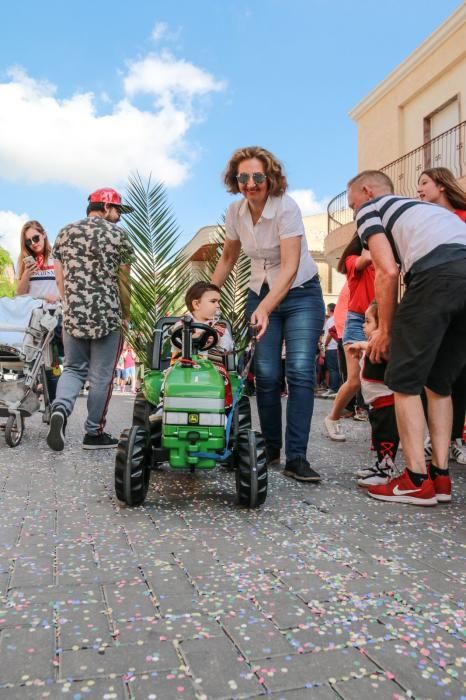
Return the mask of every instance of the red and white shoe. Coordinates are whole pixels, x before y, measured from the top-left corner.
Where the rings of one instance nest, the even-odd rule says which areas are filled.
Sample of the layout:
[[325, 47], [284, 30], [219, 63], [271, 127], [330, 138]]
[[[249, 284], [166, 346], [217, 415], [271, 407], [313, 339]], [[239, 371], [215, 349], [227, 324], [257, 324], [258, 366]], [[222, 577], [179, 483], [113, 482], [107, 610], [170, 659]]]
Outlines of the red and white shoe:
[[437, 472], [433, 476], [431, 469], [431, 464], [428, 468], [430, 477], [432, 481], [435, 490], [437, 501], [441, 503], [451, 502], [451, 480], [449, 475], [442, 475]]
[[385, 485], [372, 486], [368, 488], [368, 493], [371, 497], [379, 500], [423, 506], [435, 506], [437, 502], [436, 492], [432, 481], [430, 477], [424, 480], [421, 486], [416, 486], [411, 480], [406, 469], [400, 476], [393, 479]]

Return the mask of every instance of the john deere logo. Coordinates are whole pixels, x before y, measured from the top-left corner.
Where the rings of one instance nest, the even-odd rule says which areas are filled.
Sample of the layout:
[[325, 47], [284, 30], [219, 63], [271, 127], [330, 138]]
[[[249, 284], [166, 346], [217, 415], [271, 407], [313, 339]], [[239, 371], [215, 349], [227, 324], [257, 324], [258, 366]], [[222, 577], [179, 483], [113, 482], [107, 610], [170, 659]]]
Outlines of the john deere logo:
[[188, 419], [188, 423], [192, 425], [195, 424], [199, 424], [199, 415], [197, 414], [189, 414]]

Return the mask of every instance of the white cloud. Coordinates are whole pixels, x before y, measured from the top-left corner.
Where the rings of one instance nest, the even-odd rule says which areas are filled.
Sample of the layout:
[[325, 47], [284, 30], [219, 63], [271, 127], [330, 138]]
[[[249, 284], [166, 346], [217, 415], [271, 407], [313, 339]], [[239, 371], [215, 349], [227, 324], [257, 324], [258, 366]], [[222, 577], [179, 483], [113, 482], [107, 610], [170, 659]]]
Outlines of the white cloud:
[[25, 213], [19, 215], [11, 211], [0, 211], [0, 246], [6, 249], [9, 253], [15, 266], [20, 252], [20, 232], [23, 225], [30, 217]]
[[301, 189], [299, 190], [293, 190], [289, 192], [289, 195], [296, 201], [300, 208], [303, 216], [308, 216], [326, 212], [329, 198], [324, 198], [321, 200], [317, 199], [314, 192], [310, 189]]
[[177, 40], [180, 36], [182, 30], [181, 27], [174, 31], [169, 29], [169, 25], [165, 22], [157, 22], [154, 26], [151, 36], [154, 42], [160, 42], [162, 39], [166, 42], [173, 42]]
[[[186, 141], [190, 127], [199, 119], [198, 99], [225, 87], [208, 72], [184, 60], [178, 60], [164, 51], [129, 64], [127, 74], [122, 77], [123, 99], [107, 105], [108, 112], [104, 114], [97, 112], [97, 100], [93, 93], [79, 93], [67, 98], [58, 97], [57, 88], [49, 83], [36, 80], [17, 67], [9, 72], [9, 80], [0, 84], [0, 172], [2, 177], [14, 181], [22, 180], [31, 183], [54, 183], [74, 185], [89, 191], [98, 187], [124, 183], [129, 173], [138, 170], [143, 176], [148, 174], [170, 186], [180, 185], [187, 177], [193, 150]], [[134, 103], [140, 94], [149, 94], [153, 100], [152, 106], [143, 110]]]
[[154, 25], [152, 32], [152, 38], [154, 41], [158, 41], [164, 37], [169, 33], [169, 28], [167, 22], [159, 22]]
[[205, 95], [212, 92], [221, 90], [225, 87], [223, 83], [214, 79], [212, 75], [188, 62], [175, 59], [168, 51], [164, 51], [159, 54], [152, 54], [139, 61], [130, 64], [128, 74], [123, 81], [126, 94], [131, 97], [139, 93], [151, 94], [157, 97], [163, 105], [167, 101], [179, 98], [191, 98], [197, 95]]

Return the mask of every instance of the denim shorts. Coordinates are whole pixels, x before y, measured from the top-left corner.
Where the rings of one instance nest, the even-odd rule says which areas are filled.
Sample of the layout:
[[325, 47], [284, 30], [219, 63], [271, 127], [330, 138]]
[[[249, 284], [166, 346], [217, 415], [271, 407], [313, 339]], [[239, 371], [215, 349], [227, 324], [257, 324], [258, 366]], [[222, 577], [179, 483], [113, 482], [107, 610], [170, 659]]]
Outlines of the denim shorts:
[[349, 311], [346, 320], [342, 339], [343, 345], [367, 340], [363, 330], [364, 315], [356, 312]]

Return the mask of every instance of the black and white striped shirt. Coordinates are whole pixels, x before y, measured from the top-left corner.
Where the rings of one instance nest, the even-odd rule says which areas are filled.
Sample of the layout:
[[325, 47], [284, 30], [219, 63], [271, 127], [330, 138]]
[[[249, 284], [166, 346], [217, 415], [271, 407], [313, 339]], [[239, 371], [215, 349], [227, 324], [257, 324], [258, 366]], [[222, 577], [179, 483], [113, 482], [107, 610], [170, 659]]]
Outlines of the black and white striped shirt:
[[385, 234], [391, 245], [395, 259], [401, 266], [402, 272], [410, 276], [445, 263], [466, 257], [466, 227], [463, 221], [452, 212], [443, 207], [418, 200], [392, 195], [384, 195], [366, 202], [357, 212], [356, 221], [358, 233], [364, 247], [368, 249], [368, 239], [375, 234]]

